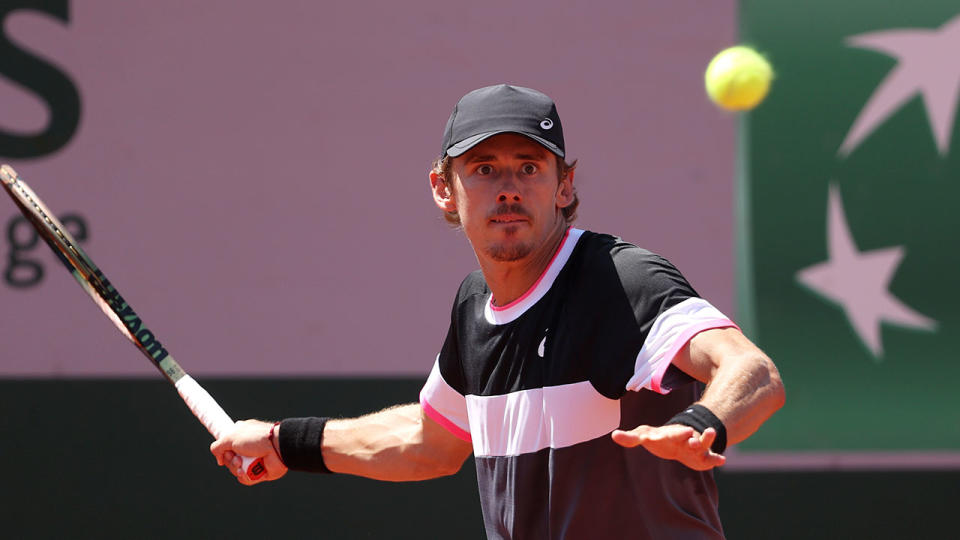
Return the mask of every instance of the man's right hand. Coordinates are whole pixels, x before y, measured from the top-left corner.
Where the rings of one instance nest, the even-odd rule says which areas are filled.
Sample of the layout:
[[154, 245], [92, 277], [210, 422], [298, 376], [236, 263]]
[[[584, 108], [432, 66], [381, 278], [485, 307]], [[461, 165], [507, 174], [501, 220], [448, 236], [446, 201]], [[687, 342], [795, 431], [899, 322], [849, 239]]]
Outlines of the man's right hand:
[[[257, 420], [244, 420], [236, 423], [234, 429], [223, 435], [216, 441], [211, 444], [210, 449], [218, 464], [227, 467], [240, 483], [247, 485], [251, 485], [266, 481], [276, 480], [285, 475], [288, 469], [282, 462], [277, 451], [274, 446], [279, 433], [278, 425], [273, 438], [275, 443], [271, 443], [270, 433], [274, 428], [274, 424]], [[262, 457], [266, 473], [257, 480], [251, 480], [242, 470], [241, 458], [236, 454], [241, 454], [255, 459]]]
[[642, 446], [657, 457], [679, 461], [693, 470], [707, 470], [724, 465], [726, 457], [710, 450], [717, 433], [714, 428], [708, 428], [701, 434], [689, 426], [674, 424], [656, 427], [643, 425], [628, 431], [614, 430], [611, 435], [615, 443], [628, 448]]

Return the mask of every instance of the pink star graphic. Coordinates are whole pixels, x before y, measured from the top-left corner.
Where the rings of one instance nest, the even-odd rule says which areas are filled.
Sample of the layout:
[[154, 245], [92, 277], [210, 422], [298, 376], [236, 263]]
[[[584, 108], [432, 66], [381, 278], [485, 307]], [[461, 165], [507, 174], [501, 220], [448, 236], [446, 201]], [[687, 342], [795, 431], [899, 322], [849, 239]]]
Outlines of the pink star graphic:
[[882, 358], [881, 321], [900, 326], [928, 330], [935, 330], [937, 322], [911, 309], [890, 293], [888, 286], [904, 254], [903, 245], [862, 252], [858, 250], [848, 226], [838, 188], [832, 185], [829, 190], [827, 225], [828, 260], [797, 271], [796, 277], [799, 282], [842, 307], [859, 338], [877, 359]]
[[848, 155], [896, 111], [918, 93], [923, 96], [932, 133], [941, 156], [949, 152], [952, 128], [955, 122], [960, 81], [960, 16], [956, 16], [938, 29], [898, 29], [868, 33], [850, 37], [847, 41], [853, 47], [871, 49], [898, 59], [897, 64], [878, 86], [858, 115], [840, 147], [839, 154]]

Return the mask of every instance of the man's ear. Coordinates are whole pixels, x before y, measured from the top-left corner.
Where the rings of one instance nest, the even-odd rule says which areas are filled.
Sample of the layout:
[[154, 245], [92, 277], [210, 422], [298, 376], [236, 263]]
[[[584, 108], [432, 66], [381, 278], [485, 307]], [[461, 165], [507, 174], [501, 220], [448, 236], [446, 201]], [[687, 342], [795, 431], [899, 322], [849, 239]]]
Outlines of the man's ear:
[[574, 186], [573, 184], [575, 169], [570, 169], [564, 178], [560, 180], [557, 191], [556, 200], [558, 208], [565, 208], [574, 202], [575, 195]]
[[451, 184], [443, 177], [434, 171], [430, 171], [429, 178], [434, 200], [438, 207], [445, 212], [456, 212], [457, 209], [454, 201]]

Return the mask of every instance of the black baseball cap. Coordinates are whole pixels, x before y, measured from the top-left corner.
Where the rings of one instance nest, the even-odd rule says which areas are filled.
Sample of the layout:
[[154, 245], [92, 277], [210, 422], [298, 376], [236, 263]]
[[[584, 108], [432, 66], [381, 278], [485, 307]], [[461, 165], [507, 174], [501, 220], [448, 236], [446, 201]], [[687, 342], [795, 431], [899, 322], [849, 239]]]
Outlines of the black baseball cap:
[[441, 156], [457, 157], [477, 144], [492, 136], [504, 133], [516, 133], [529, 137], [560, 157], [565, 155], [562, 127], [553, 99], [536, 90], [504, 84], [476, 89], [462, 97], [455, 107], [447, 123], [443, 137]]

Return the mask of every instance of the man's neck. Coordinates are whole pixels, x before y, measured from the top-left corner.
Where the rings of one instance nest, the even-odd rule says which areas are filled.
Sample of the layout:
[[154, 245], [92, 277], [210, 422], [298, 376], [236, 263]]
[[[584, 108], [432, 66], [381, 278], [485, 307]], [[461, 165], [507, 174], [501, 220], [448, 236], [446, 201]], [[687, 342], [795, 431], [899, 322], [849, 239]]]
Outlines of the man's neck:
[[479, 261], [485, 280], [493, 295], [493, 302], [495, 306], [505, 306], [519, 298], [529, 290], [546, 270], [560, 246], [569, 228], [564, 224], [555, 229], [541, 246], [536, 249], [527, 257], [519, 261], [501, 262], [487, 259]]

